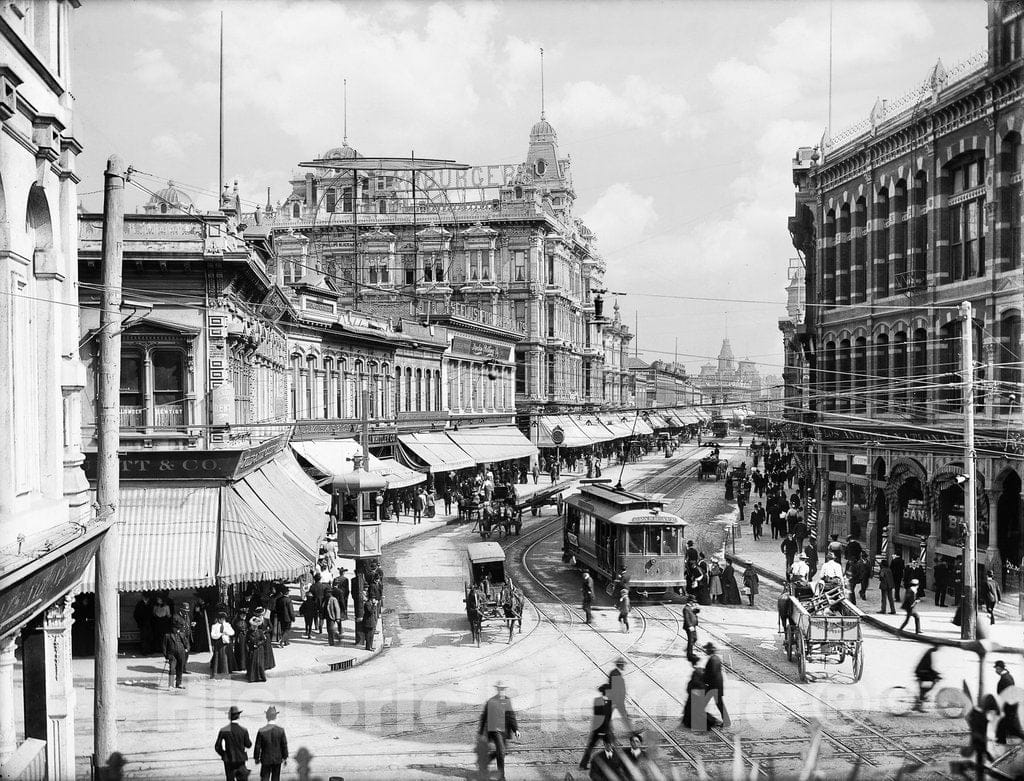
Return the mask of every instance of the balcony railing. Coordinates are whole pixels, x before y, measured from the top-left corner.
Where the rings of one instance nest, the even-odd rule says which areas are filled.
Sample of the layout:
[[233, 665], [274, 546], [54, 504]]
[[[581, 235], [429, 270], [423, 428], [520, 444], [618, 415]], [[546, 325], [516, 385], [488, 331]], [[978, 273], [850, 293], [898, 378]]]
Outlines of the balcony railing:
[[2, 779], [16, 781], [44, 781], [47, 776], [47, 765], [46, 742], [35, 738], [27, 738], [3, 765], [2, 772]]

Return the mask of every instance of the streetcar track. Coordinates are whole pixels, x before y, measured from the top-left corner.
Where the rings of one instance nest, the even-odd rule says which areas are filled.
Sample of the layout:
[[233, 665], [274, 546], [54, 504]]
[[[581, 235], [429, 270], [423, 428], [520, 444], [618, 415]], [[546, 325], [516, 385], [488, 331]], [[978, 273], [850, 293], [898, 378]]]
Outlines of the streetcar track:
[[[703, 761], [696, 757], [667, 732], [646, 708], [634, 698], [627, 695], [632, 706], [646, 718], [648, 724], [661, 735], [692, 768], [697, 770]], [[531, 568], [527, 557], [532, 548], [558, 531], [553, 529], [549, 534], [541, 537], [522, 553], [521, 563], [529, 578], [538, 587], [546, 592], [563, 606], [568, 605], [561, 597], [543, 583]], [[681, 707], [684, 703], [661, 684], [642, 666], [630, 659], [628, 652], [621, 649], [595, 627], [592, 627], [596, 635], [614, 650], [617, 655], [632, 661], [637, 670], [645, 675], [657, 686]], [[553, 627], [557, 631], [598, 669], [603, 671], [603, 665], [577, 642], [562, 631], [554, 620], [535, 602], [535, 609], [547, 618]], [[708, 733], [715, 735], [726, 746], [733, 747], [733, 740], [716, 728], [711, 728]], [[745, 756], [744, 761], [751, 766], [755, 766], [756, 762]], [[765, 769], [758, 767], [759, 774], [768, 775]]]

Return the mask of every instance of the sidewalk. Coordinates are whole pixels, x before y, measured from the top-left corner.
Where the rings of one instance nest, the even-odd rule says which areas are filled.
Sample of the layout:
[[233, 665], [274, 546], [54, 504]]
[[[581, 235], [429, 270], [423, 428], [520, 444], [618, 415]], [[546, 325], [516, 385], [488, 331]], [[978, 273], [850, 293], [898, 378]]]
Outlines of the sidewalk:
[[[268, 678], [346, 670], [372, 659], [391, 643], [390, 630], [393, 621], [387, 620], [388, 600], [385, 591], [385, 604], [379, 631], [372, 651], [367, 651], [362, 643], [354, 645], [354, 617], [350, 610], [349, 619], [342, 622], [342, 638], [340, 646], [328, 646], [326, 631], [318, 635], [315, 631], [310, 639], [304, 638], [304, 622], [298, 615], [298, 602], [295, 603], [296, 615], [288, 646], [274, 648], [275, 667], [268, 671]], [[119, 654], [117, 662], [119, 682], [124, 685], [155, 689], [165, 688], [167, 684], [163, 658], [158, 654], [151, 655]], [[381, 521], [381, 544], [382, 550], [410, 538], [430, 533], [443, 527], [460, 523], [457, 511], [447, 515], [440, 511], [434, 518], [425, 518], [415, 525], [410, 516], [402, 516], [397, 520]], [[191, 687], [204, 685], [209, 680], [210, 651], [190, 655], [183, 683]], [[656, 453], [650, 453], [646, 459], [626, 466], [623, 478], [627, 482], [648, 474], [658, 472], [678, 459], [667, 460]], [[76, 678], [91, 678], [93, 671], [93, 658], [74, 658], [73, 671]], [[563, 472], [559, 479], [575, 481], [585, 476], [584, 472]], [[352, 574], [355, 565], [354, 560], [341, 558], [337, 562]], [[605, 468], [605, 475], [618, 478], [619, 470], [617, 466]], [[234, 681], [245, 682], [245, 671], [239, 671], [229, 677]], [[551, 484], [550, 476], [541, 474], [538, 485]], [[297, 601], [299, 591], [293, 587], [292, 596]], [[443, 502], [437, 502], [436, 510], [443, 510]], [[385, 563], [385, 575], [390, 574]]]
[[[771, 539], [770, 529], [755, 542], [749, 520], [749, 513], [745, 512], [746, 519], [741, 525], [740, 536], [736, 540], [734, 557], [730, 543], [728, 557], [740, 565], [747, 561], [752, 562], [760, 576], [780, 583], [784, 582], [785, 560], [780, 548], [781, 539]], [[935, 591], [926, 588], [925, 598], [919, 603], [917, 612], [920, 616], [922, 633], [918, 638], [923, 642], [934, 640], [947, 643], [960, 640], [960, 628], [951, 622], [955, 609], [952, 605], [952, 597], [947, 597], [947, 607], [935, 606]], [[1024, 630], [1024, 622], [1019, 619], [1016, 604], [1005, 599], [994, 608], [996, 623], [991, 625], [983, 609], [979, 610], [979, 623], [992, 641], [1019, 647]], [[876, 575], [866, 591], [866, 598], [861, 598], [858, 591], [855, 605], [863, 614], [863, 619], [872, 626], [900, 637], [899, 627], [905, 616], [896, 599], [896, 614], [881, 614], [881, 596]], [[727, 524], [737, 518], [737, 510], [718, 516], [717, 521]], [[914, 637], [912, 620], [903, 636]], [[819, 567], [824, 560], [824, 553], [820, 552]]]

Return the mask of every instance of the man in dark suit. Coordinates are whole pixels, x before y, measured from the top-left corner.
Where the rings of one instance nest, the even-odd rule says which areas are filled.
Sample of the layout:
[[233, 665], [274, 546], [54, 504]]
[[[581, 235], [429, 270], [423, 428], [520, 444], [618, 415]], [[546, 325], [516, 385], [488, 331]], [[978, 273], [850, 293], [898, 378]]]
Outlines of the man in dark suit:
[[[709, 642], [703, 647], [707, 656], [704, 675], [705, 689], [713, 697], [722, 719], [722, 726], [727, 728], [731, 723], [724, 702], [724, 678], [721, 658], [717, 654], [717, 649], [715, 645]], [[707, 723], [711, 724], [711, 718]]]
[[901, 588], [903, 585], [903, 578], [905, 570], [905, 562], [901, 554], [897, 552], [890, 561], [890, 568], [894, 583], [894, 595], [896, 601], [901, 601]]
[[246, 750], [251, 747], [252, 743], [247, 730], [236, 722], [242, 711], [235, 706], [231, 706], [228, 713], [229, 717], [229, 724], [221, 728], [216, 739], [214, 748], [223, 761], [226, 781], [234, 781], [247, 775], [245, 768], [248, 757]]
[[322, 581], [319, 572], [314, 574], [314, 581], [309, 591], [313, 595], [317, 609], [315, 621], [315, 629], [318, 634], [322, 633], [323, 626], [326, 596], [327, 587]]
[[175, 687], [181, 689], [185, 688], [182, 684], [182, 676], [186, 669], [188, 653], [188, 646], [184, 623], [176, 616], [173, 630], [162, 638], [162, 647], [163, 653], [168, 663], [168, 688], [173, 680]]
[[288, 759], [288, 749], [285, 731], [278, 725], [273, 723], [278, 714], [276, 707], [270, 706], [266, 711], [267, 724], [259, 729], [256, 736], [254, 748], [254, 761], [261, 765], [260, 775], [261, 781], [280, 781], [281, 767]]
[[697, 614], [700, 612], [700, 608], [695, 606], [692, 602], [687, 602], [683, 608], [683, 623], [687, 638], [687, 659], [694, 665], [698, 660], [694, 650], [697, 640], [697, 628], [699, 621]]
[[379, 615], [379, 603], [376, 599], [371, 597], [365, 602], [362, 625], [363, 633], [365, 637], [365, 650], [370, 651], [374, 651], [374, 641]]
[[614, 738], [611, 723], [613, 711], [613, 705], [609, 697], [606, 686], [599, 687], [600, 696], [594, 699], [592, 715], [592, 729], [579, 766], [583, 770], [588, 769], [592, 756], [593, 750], [597, 744], [598, 740], [603, 739], [607, 742], [613, 742]]
[[[519, 735], [517, 719], [511, 701], [506, 694], [507, 687], [500, 681], [495, 685], [496, 694], [489, 699], [486, 704], [480, 719], [478, 732], [481, 736], [486, 735], [487, 740], [493, 743], [495, 748], [493, 755], [497, 762], [500, 777], [504, 778], [504, 762], [506, 751], [506, 742], [514, 735], [517, 739]], [[485, 773], [491, 757], [488, 757], [487, 765], [483, 766]]]

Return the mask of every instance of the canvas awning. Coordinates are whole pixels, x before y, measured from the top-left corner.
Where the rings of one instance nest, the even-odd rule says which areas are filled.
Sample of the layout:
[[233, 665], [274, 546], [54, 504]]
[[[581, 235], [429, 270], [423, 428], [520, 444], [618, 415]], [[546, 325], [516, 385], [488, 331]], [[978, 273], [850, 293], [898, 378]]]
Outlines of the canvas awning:
[[614, 434], [603, 424], [596, 417], [588, 415], [584, 415], [575, 417], [574, 422], [592, 442], [597, 443], [610, 441], [616, 438]]
[[473, 467], [477, 464], [468, 454], [451, 441], [444, 432], [420, 432], [411, 434], [399, 434], [398, 439], [404, 455], [409, 456], [412, 463], [420, 462], [430, 472], [454, 471]]
[[[353, 439], [339, 439], [335, 440], [301, 441], [291, 443], [291, 448], [327, 478], [354, 472], [355, 457], [361, 457], [363, 452], [360, 444]], [[376, 474], [387, 481], [389, 489], [408, 487], [425, 481], [425, 475], [402, 465], [392, 459], [381, 459], [371, 454], [369, 458], [369, 471]]]
[[580, 424], [569, 415], [560, 415], [556, 416], [541, 416], [540, 421], [540, 445], [546, 447], [553, 447], [554, 443], [551, 437], [551, 432], [557, 427], [561, 427], [564, 437], [561, 446], [570, 448], [581, 447], [588, 447], [600, 440], [592, 439]]
[[[237, 481], [227, 484], [191, 483], [181, 480], [152, 484], [124, 483], [120, 490], [121, 550], [118, 588], [121, 592], [193, 588], [216, 585], [218, 578], [228, 583], [295, 577], [314, 563], [327, 527], [328, 498], [300, 469], [291, 453], [284, 451]], [[95, 578], [91, 566], [83, 579], [84, 590], [90, 591]]]
[[638, 435], [650, 435], [654, 433], [653, 427], [641, 416], [636, 418], [635, 425], [635, 433]]
[[632, 421], [624, 422], [616, 417], [602, 416], [597, 419], [612, 433], [614, 439], [630, 438], [634, 433]]
[[491, 463], [534, 456], [539, 450], [515, 427], [497, 427], [468, 428], [457, 431], [453, 430], [446, 432], [449, 438], [459, 447], [474, 459], [477, 464]]
[[666, 429], [672, 426], [673, 424], [668, 423], [661, 414], [648, 414], [648, 421], [655, 430], [662, 429]]

